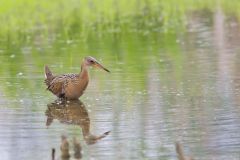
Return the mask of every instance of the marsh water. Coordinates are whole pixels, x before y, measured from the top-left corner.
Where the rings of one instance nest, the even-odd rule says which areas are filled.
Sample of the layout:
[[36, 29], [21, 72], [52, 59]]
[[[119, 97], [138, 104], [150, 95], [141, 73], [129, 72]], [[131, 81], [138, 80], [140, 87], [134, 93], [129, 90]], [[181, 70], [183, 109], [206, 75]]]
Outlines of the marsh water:
[[[60, 34], [53, 34], [46, 37], [37, 34], [33, 37], [16, 40], [1, 39], [0, 46], [0, 56], [1, 62], [0, 75], [0, 155], [2, 160], [11, 160], [16, 159], [33, 160], [51, 159], [51, 149], [56, 148], [56, 158], [60, 159], [61, 136], [65, 135], [71, 141], [73, 137], [78, 138], [82, 146], [82, 159], [171, 159], [176, 160], [175, 142], [181, 143], [186, 155], [191, 155], [196, 159], [240, 160], [240, 65], [239, 61], [240, 55], [240, 23], [234, 16], [225, 14], [219, 10], [212, 12], [203, 10], [203, 11], [194, 12], [187, 17], [187, 24], [185, 28], [176, 29], [175, 32], [153, 31], [145, 31], [141, 33], [133, 31], [129, 33], [116, 32], [91, 34], [85, 39], [76, 36], [65, 38]], [[91, 55], [103, 63], [105, 67], [111, 70], [110, 74], [101, 70], [90, 68], [91, 80], [85, 93], [78, 102], [64, 107], [55, 102], [56, 99], [46, 88], [43, 82], [44, 78], [43, 67], [47, 63], [54, 74], [79, 72], [82, 58], [87, 55]], [[83, 135], [89, 133], [96, 136], [101, 135], [108, 131], [112, 131], [107, 136], [93, 143], [89, 142]]]

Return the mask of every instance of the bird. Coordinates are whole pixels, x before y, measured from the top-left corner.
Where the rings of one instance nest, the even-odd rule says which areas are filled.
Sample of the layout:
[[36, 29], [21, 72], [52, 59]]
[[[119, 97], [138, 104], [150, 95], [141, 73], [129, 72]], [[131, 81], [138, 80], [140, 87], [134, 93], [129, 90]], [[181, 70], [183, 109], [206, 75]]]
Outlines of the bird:
[[45, 81], [44, 81], [46, 85], [48, 90], [61, 99], [71, 100], [75, 100], [79, 98], [84, 92], [88, 85], [89, 80], [89, 76], [88, 69], [90, 66], [102, 69], [106, 71], [107, 72], [111, 72], [107, 69], [94, 58], [90, 56], [86, 56], [83, 60], [81, 64], [81, 69], [80, 73], [76, 74], [72, 73], [59, 75], [53, 75], [48, 66], [49, 65], [45, 65]]
[[75, 125], [79, 126], [82, 130], [82, 134], [85, 142], [87, 143], [85, 144], [91, 145], [96, 143], [100, 140], [104, 138], [109, 135], [111, 131], [108, 131], [98, 135], [93, 134], [90, 129], [90, 117], [87, 109], [85, 104], [81, 101], [79, 99], [70, 101], [56, 99], [54, 102], [47, 104], [47, 109], [45, 112], [46, 117], [47, 115], [46, 126], [50, 127], [54, 121], [58, 120], [60, 123], [70, 125]]

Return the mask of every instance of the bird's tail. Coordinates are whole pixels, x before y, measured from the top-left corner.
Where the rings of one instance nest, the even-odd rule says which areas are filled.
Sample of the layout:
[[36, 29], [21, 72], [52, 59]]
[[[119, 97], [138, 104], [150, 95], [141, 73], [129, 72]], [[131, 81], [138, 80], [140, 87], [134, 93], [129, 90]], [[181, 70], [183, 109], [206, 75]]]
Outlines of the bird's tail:
[[54, 77], [52, 73], [47, 65], [45, 65], [45, 79], [46, 77], [45, 82], [48, 87], [50, 83]]
[[45, 65], [45, 78], [48, 79], [52, 79], [53, 78], [53, 74], [52, 73], [47, 65]]

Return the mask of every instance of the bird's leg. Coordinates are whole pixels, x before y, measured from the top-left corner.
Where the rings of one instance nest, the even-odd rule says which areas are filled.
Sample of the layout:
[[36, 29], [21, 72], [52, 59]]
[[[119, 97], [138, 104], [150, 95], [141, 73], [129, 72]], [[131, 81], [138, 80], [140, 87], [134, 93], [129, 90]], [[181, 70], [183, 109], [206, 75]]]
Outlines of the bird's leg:
[[65, 96], [65, 90], [63, 85], [62, 88], [61, 92], [58, 97], [59, 97], [61, 102], [64, 101], [66, 101], [67, 98]]

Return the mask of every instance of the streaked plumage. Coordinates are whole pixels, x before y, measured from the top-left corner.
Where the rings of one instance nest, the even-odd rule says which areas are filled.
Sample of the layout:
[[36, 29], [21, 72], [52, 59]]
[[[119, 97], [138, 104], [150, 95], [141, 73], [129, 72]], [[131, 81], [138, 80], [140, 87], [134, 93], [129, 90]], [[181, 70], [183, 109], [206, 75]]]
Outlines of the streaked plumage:
[[74, 99], [78, 99], [84, 92], [88, 84], [89, 80], [88, 71], [88, 67], [91, 66], [97, 67], [109, 72], [109, 70], [108, 70], [101, 65], [97, 60], [92, 57], [88, 56], [89, 57], [85, 57], [81, 65], [81, 70], [79, 74], [66, 74], [55, 76], [54, 76], [46, 64], [45, 69], [45, 74], [46, 80], [45, 78], [45, 83], [47, 86], [47, 90], [51, 91], [53, 94], [60, 98], [65, 98], [70, 100]]
[[57, 100], [47, 105], [47, 109], [45, 113], [47, 117], [47, 119], [46, 124], [49, 128], [52, 123], [53, 122], [57, 120], [61, 123], [68, 124], [76, 125], [80, 127], [81, 127], [83, 136], [84, 139], [87, 144], [93, 144], [102, 139], [108, 135], [109, 135], [110, 131], [104, 132], [103, 134], [99, 135], [95, 135], [91, 133], [90, 128], [90, 118], [86, 106], [82, 101], [78, 100], [64, 101], [66, 100]]

